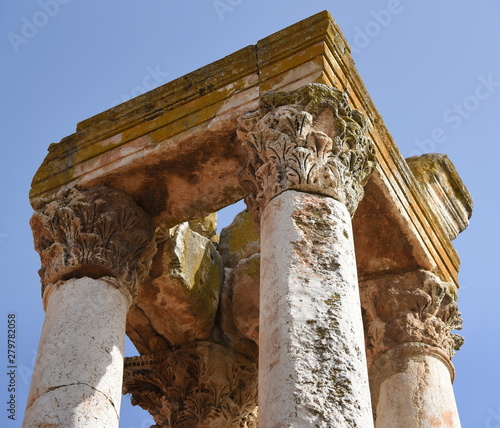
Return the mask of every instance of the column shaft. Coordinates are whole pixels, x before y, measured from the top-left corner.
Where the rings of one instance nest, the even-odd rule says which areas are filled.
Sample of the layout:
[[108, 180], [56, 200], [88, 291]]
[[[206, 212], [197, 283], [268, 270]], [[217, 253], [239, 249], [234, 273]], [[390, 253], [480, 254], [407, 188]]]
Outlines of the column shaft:
[[79, 278], [60, 282], [49, 292], [45, 318], [23, 426], [29, 428], [52, 426], [63, 427], [82, 427], [103, 428], [118, 427], [123, 371], [123, 354], [126, 316], [130, 303], [130, 297], [107, 280], [97, 280], [89, 278]]
[[288, 190], [272, 199], [266, 206], [261, 219], [261, 279], [259, 381], [259, 425], [266, 428], [285, 427], [373, 427], [358, 286], [350, 217], [345, 205], [329, 197]]
[[375, 428], [405, 428], [410, 427], [429, 428], [438, 427], [460, 428], [461, 426], [452, 386], [451, 377], [453, 369], [447, 356], [440, 350], [422, 344], [415, 343], [404, 345], [394, 348], [378, 357], [370, 370], [371, 380], [377, 387], [373, 399], [377, 416]]

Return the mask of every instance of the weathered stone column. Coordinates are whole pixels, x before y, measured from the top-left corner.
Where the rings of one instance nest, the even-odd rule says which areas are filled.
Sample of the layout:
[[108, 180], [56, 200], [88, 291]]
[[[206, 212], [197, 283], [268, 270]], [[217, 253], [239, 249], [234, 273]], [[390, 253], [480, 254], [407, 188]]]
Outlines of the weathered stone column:
[[355, 258], [350, 218], [363, 194], [363, 185], [375, 165], [372, 142], [365, 136], [366, 124], [361, 112], [350, 109], [345, 93], [325, 85], [311, 84], [297, 91], [268, 93], [262, 97], [260, 110], [243, 116], [240, 121], [239, 137], [245, 150], [242, 183], [250, 191], [247, 204], [260, 224], [261, 246], [261, 272], [259, 346], [259, 425], [266, 428], [289, 427], [373, 427]]
[[456, 291], [452, 284], [444, 283], [432, 273], [422, 269], [402, 274], [390, 274], [365, 281], [361, 284], [361, 293], [365, 319], [370, 382], [376, 428], [400, 428], [413, 427], [424, 428], [441, 427], [460, 428], [460, 423], [452, 386], [455, 371], [450, 359], [463, 342], [462, 338], [450, 331], [461, 328], [461, 320], [456, 301]]
[[136, 295], [139, 282], [148, 270], [155, 248], [149, 216], [124, 193], [101, 186], [85, 191], [69, 190], [57, 200], [48, 204], [34, 214], [31, 222], [36, 248], [40, 255], [42, 263], [41, 275], [43, 300], [46, 314], [24, 420], [23, 427], [79, 427], [118, 427], [123, 371], [123, 351], [127, 311]]

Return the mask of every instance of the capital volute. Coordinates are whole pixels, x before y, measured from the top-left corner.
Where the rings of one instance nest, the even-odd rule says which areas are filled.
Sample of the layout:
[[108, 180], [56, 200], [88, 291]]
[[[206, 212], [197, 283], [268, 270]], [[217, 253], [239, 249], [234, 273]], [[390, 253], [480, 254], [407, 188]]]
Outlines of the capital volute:
[[97, 186], [86, 190], [70, 189], [65, 191], [56, 199], [37, 210], [32, 216], [31, 223], [36, 251], [40, 254], [42, 268], [39, 272], [42, 284], [42, 293], [52, 284], [72, 278], [84, 277], [99, 278], [111, 278], [129, 292], [132, 298], [136, 298], [138, 285], [149, 270], [156, 248], [154, 240], [154, 232], [149, 215], [137, 205], [129, 194], [104, 186]]
[[272, 198], [281, 193], [290, 189], [330, 196], [344, 203], [352, 215], [363, 196], [363, 187], [374, 168], [376, 160], [374, 146], [368, 136], [366, 119], [361, 112], [350, 108], [346, 94], [335, 88], [320, 84], [310, 84], [294, 92], [281, 91], [264, 93], [261, 97], [259, 110], [247, 113], [239, 118], [238, 137], [241, 144], [241, 162], [240, 181], [249, 194], [246, 200], [247, 204], [257, 217]]

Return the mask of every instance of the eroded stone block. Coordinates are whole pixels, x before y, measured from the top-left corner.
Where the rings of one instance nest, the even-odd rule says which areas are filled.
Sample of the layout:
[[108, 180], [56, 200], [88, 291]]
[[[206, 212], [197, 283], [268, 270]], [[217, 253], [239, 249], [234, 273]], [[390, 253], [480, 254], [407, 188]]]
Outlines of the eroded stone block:
[[223, 337], [223, 342], [232, 349], [256, 360], [258, 352], [259, 311], [260, 261], [260, 246], [259, 233], [253, 220], [253, 216], [248, 210], [244, 210], [236, 216], [230, 226], [222, 230], [219, 247], [225, 266], [225, 279], [221, 296], [220, 315], [219, 319]]
[[236, 266], [233, 271], [232, 285], [233, 289], [232, 308], [232, 314], [234, 322], [240, 332], [253, 341], [258, 344], [259, 336], [259, 304], [260, 294], [259, 290], [260, 280], [260, 254], [256, 253], [249, 257], [240, 261]]
[[[223, 277], [223, 269], [222, 260], [214, 244], [207, 236], [215, 236], [215, 220], [206, 222], [182, 223], [170, 230], [170, 236], [158, 244], [158, 249], [149, 278], [140, 288], [136, 307], [130, 312], [127, 330], [132, 332], [131, 339], [141, 349], [156, 352], [165, 348], [167, 344], [177, 345], [196, 340], [204, 340], [209, 336], [213, 326], [218, 305]], [[149, 319], [150, 327], [146, 325], [145, 316]], [[192, 227], [206, 235], [204, 236], [190, 228]], [[166, 341], [162, 342], [162, 336]]]
[[219, 250], [222, 256], [225, 266], [232, 268], [237, 265], [240, 260], [247, 258], [260, 251], [260, 239], [259, 232], [254, 223], [252, 212], [244, 210], [236, 215], [231, 225], [223, 229], [220, 237]]

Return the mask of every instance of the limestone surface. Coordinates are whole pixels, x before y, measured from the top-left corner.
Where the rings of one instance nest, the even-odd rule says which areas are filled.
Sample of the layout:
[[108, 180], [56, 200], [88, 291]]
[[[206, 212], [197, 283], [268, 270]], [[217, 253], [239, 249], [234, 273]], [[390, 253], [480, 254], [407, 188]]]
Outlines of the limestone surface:
[[[169, 234], [164, 241], [158, 243], [158, 249], [149, 278], [141, 287], [138, 295], [136, 307], [131, 310], [127, 322], [127, 332], [136, 346], [145, 352], [155, 352], [171, 346], [208, 338], [213, 327], [218, 306], [223, 277], [222, 260], [212, 240], [193, 230], [186, 221], [169, 230]], [[215, 232], [215, 222], [206, 220], [205, 224], [199, 222], [194, 228], [213, 238]], [[211, 225], [207, 230], [206, 224]]]
[[338, 89], [324, 84], [309, 84], [295, 91], [273, 91], [262, 94], [259, 110], [245, 114], [239, 120], [238, 137], [242, 145], [242, 161], [244, 166], [240, 173], [242, 187], [249, 191], [246, 201], [257, 219], [269, 201], [281, 192], [292, 189], [310, 193], [317, 193], [330, 196], [344, 203], [352, 215], [363, 196], [363, 187], [375, 166], [376, 162], [374, 146], [368, 135], [367, 122], [365, 117], [361, 112], [350, 107], [345, 93]]
[[264, 211], [261, 221], [261, 279], [259, 357], [259, 421], [263, 427], [334, 427], [367, 428], [373, 426], [360, 304], [350, 216], [345, 206], [332, 198], [289, 190], [271, 200]]
[[98, 186], [87, 190], [70, 189], [61, 193], [58, 199], [39, 208], [32, 216], [31, 225], [34, 235], [35, 247], [41, 258], [42, 267], [39, 271], [44, 292], [49, 285], [61, 279], [86, 276], [94, 278], [109, 276], [117, 278], [128, 291], [132, 300], [136, 297], [139, 284], [147, 274], [150, 268], [152, 258], [156, 250], [150, 216], [126, 193], [104, 186]]
[[247, 258], [260, 251], [260, 246], [259, 242], [260, 238], [259, 231], [254, 222], [252, 213], [248, 210], [244, 210], [237, 214], [230, 225], [222, 230], [219, 245], [219, 249], [226, 267], [233, 268], [243, 259]]
[[405, 159], [419, 183], [423, 191], [428, 196], [427, 200], [432, 204], [434, 214], [438, 217], [438, 223], [445, 231], [449, 239], [453, 240], [467, 227], [472, 213], [473, 204], [471, 195], [460, 178], [454, 166], [448, 157], [443, 154], [432, 153]]
[[259, 322], [260, 288], [260, 255], [258, 253], [240, 261], [233, 270], [233, 285], [232, 314], [235, 324], [240, 332], [257, 344], [259, 343]]
[[260, 281], [260, 247], [259, 232], [253, 220], [253, 216], [250, 211], [245, 210], [236, 215], [232, 223], [221, 231], [219, 250], [226, 266], [224, 284], [222, 292], [219, 314], [219, 325], [222, 336], [221, 341], [232, 349], [245, 355], [253, 360], [257, 360], [258, 348]]
[[[141, 354], [169, 353], [166, 370], [142, 372], [135, 391], [165, 426], [191, 424], [194, 414], [200, 427], [255, 426], [254, 381], [234, 372], [257, 362], [257, 339], [261, 347], [261, 427], [371, 427], [359, 305], [349, 215], [342, 204], [326, 202], [325, 194], [343, 202], [352, 214], [360, 201], [354, 220], [358, 268], [363, 280], [424, 270], [449, 285], [410, 290], [387, 287], [387, 292], [373, 295], [381, 312], [371, 311], [373, 324], [367, 327], [370, 363], [388, 363], [377, 384], [380, 390], [376, 403], [391, 418], [411, 395], [430, 415], [416, 415], [417, 426], [451, 426], [452, 393], [444, 362], [461, 342], [450, 331], [459, 325], [455, 301], [460, 261], [450, 241], [466, 226], [472, 205], [464, 187], [447, 161], [434, 156], [404, 161], [354, 66], [346, 40], [328, 12], [321, 12], [214, 63], [77, 124], [76, 132], [49, 148], [47, 157], [34, 177], [29, 199], [36, 212], [32, 223], [36, 247], [42, 257], [42, 276], [47, 316], [25, 426], [67, 426], [112, 427], [117, 425], [116, 389], [119, 385], [119, 352], [109, 344], [123, 338], [123, 314], [139, 292], [138, 299], [128, 314], [127, 332]], [[208, 215], [247, 196], [257, 221], [263, 216], [261, 253], [257, 231], [246, 226], [252, 215], [241, 218], [235, 238], [223, 239], [217, 253], [213, 218]], [[82, 284], [99, 280], [114, 287], [111, 293], [63, 296], [59, 305], [50, 296], [59, 296], [59, 279]], [[436, 347], [432, 354], [417, 353], [393, 371], [385, 356], [422, 338], [424, 347]], [[111, 364], [96, 388], [92, 382], [112, 353]], [[102, 336], [86, 336], [91, 322], [110, 325], [98, 329]], [[159, 249], [150, 272], [153, 229]], [[240, 142], [246, 151], [245, 171], [241, 172]], [[71, 368], [78, 383], [72, 384], [65, 367]], [[250, 389], [248, 403], [237, 392]], [[183, 414], [184, 420], [172, 422], [172, 414]], [[442, 391], [443, 412], [435, 405]], [[215, 365], [207, 356], [215, 345]], [[240, 353], [249, 358], [236, 357], [230, 363], [227, 356]], [[399, 426], [394, 420], [384, 420], [386, 427]], [[258, 279], [256, 265], [260, 256], [262, 269]], [[47, 355], [61, 356], [56, 365]], [[438, 346], [449, 353], [440, 359]], [[245, 407], [246, 417], [233, 411]], [[105, 193], [113, 203], [109, 204], [100, 197]], [[201, 418], [208, 414], [214, 418], [208, 423]], [[61, 341], [51, 349], [53, 337]], [[403, 418], [403, 427], [414, 423]], [[394, 321], [395, 330], [385, 327]]]
[[437, 349], [424, 344], [412, 343], [392, 349], [380, 357], [370, 371], [371, 383], [376, 385], [376, 389], [373, 394], [375, 421], [375, 428], [404, 427], [434, 428], [435, 427], [460, 428], [461, 426], [453, 391], [449, 359]]
[[123, 371], [123, 360], [125, 329], [125, 319], [130, 303], [126, 295], [117, 287], [116, 280], [106, 279], [98, 280], [85, 277], [60, 282], [52, 287], [47, 298], [46, 314], [24, 420], [23, 427], [32, 428], [52, 426], [85, 428], [98, 427], [107, 428], [118, 427]]
[[124, 393], [132, 394], [132, 403], [146, 409], [151, 413], [159, 427], [186, 428], [257, 428], [257, 368], [256, 364], [222, 346], [208, 342], [196, 342], [171, 350], [146, 356], [126, 358], [125, 370]]
[[415, 342], [422, 343], [439, 348], [451, 359], [463, 343], [463, 338], [453, 331], [462, 329], [462, 322], [461, 315], [456, 302], [456, 290], [452, 284], [441, 281], [434, 273], [423, 270], [416, 270], [399, 274], [388, 274], [362, 281], [360, 285], [361, 295], [361, 302], [364, 312], [367, 352], [369, 365], [380, 354], [398, 345]]

